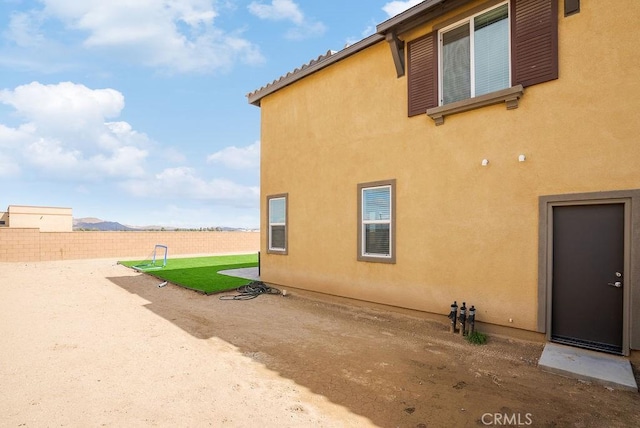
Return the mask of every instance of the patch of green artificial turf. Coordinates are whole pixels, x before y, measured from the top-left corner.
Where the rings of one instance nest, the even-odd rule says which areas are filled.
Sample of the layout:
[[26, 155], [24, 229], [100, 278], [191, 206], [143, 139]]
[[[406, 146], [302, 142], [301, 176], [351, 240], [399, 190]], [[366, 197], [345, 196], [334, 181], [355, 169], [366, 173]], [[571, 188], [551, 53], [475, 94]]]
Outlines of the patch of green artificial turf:
[[[145, 269], [139, 269], [140, 271], [177, 285], [202, 292], [206, 294], [212, 294], [237, 288], [250, 282], [250, 280], [219, 274], [218, 272], [222, 270], [252, 267], [258, 267], [258, 254], [243, 254], [239, 255], [211, 256], [186, 258], [168, 258], [166, 266], [161, 268]], [[149, 261], [137, 260], [139, 261], [121, 261], [117, 263], [132, 268], [149, 263]], [[156, 265], [161, 266], [163, 261], [159, 261]]]

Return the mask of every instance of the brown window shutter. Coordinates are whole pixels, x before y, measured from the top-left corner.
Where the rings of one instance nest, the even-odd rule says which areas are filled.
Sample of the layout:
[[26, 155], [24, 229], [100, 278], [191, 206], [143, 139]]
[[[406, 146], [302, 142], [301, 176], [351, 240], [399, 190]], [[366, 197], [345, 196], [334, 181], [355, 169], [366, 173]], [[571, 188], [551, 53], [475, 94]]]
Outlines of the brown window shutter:
[[412, 41], [407, 44], [408, 67], [408, 115], [413, 116], [421, 114], [426, 114], [426, 109], [438, 106], [437, 89], [437, 31], [433, 32]]
[[521, 84], [525, 87], [559, 78], [558, 77], [558, 5], [557, 0], [515, 0], [511, 2], [512, 48], [512, 85]]

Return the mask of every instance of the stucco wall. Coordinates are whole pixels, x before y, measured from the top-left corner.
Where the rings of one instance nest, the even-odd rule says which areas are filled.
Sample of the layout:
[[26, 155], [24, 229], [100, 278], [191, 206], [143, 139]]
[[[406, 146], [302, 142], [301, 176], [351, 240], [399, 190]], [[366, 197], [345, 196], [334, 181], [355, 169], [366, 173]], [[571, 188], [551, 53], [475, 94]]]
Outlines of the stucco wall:
[[7, 225], [13, 228], [37, 228], [44, 232], [71, 232], [73, 227], [72, 208], [29, 206], [10, 205], [8, 208]]
[[[478, 307], [478, 320], [536, 331], [537, 316], [538, 222], [538, 197], [542, 195], [640, 188], [640, 122], [635, 118], [640, 96], [640, 57], [633, 37], [640, 14], [640, 1], [625, 0], [612, 7], [609, 2], [582, 2], [581, 13], [565, 18], [559, 12], [559, 79], [527, 88], [518, 109], [507, 111], [502, 104], [446, 117], [445, 124], [437, 127], [427, 115], [407, 118], [407, 78], [397, 77], [388, 45], [385, 41], [339, 62], [261, 100], [262, 127], [261, 144], [262, 213], [267, 195], [289, 193], [288, 256], [266, 254], [266, 241], [262, 239], [262, 280], [270, 282], [437, 313], [447, 313], [452, 300], [465, 301]], [[357, 183], [397, 179], [397, 264], [357, 262]], [[407, 41], [430, 31], [433, 23], [400, 37]], [[491, 162], [484, 168], [480, 163], [485, 158]], [[520, 154], [526, 155], [526, 162], [517, 161]]]
[[9, 228], [1, 228], [0, 233], [0, 262], [64, 260], [114, 257], [125, 259], [137, 258], [144, 259], [149, 257], [156, 244], [167, 245], [169, 257], [177, 255], [194, 254], [246, 253], [259, 251], [260, 233], [253, 232], [118, 232], [41, 232], [37, 229]]

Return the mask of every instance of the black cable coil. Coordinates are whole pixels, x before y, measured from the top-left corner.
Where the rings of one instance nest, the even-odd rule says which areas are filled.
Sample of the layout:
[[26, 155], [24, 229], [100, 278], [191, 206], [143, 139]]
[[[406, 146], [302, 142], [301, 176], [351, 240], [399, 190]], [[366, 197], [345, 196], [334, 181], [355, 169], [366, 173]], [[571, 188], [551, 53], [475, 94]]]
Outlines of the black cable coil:
[[260, 295], [264, 294], [268, 294], [277, 295], [282, 294], [280, 290], [276, 288], [267, 286], [267, 285], [260, 281], [253, 281], [250, 283], [239, 287], [235, 290], [239, 293], [233, 296], [221, 296], [219, 300], [247, 300], [255, 298]]

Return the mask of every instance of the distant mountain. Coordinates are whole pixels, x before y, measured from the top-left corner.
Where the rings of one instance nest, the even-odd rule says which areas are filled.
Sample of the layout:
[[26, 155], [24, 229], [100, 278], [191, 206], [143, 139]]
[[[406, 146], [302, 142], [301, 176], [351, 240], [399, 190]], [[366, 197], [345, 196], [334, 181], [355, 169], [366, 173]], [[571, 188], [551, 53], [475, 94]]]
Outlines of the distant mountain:
[[248, 229], [228, 227], [209, 227], [205, 228], [201, 227], [193, 228], [179, 228], [155, 225], [151, 226], [136, 226], [124, 225], [117, 222], [101, 220], [102, 219], [87, 217], [89, 218], [73, 218], [73, 230], [76, 231], [163, 231], [186, 230], [192, 230], [197, 231], [201, 230], [214, 231], [227, 231], [250, 230], [258, 230], [256, 229]]
[[73, 230], [98, 231], [128, 231], [141, 230], [139, 229], [123, 225], [117, 222], [107, 221], [102, 220], [95, 218], [81, 218], [79, 219], [73, 219]]
[[172, 231], [177, 229], [178, 228], [158, 225], [137, 226], [131, 226], [131, 225], [127, 227], [129, 227], [133, 228], [133, 230], [156, 231]]
[[75, 225], [76, 222], [88, 223], [86, 224], [93, 223], [101, 223], [105, 221], [97, 218], [88, 217], [86, 218], [73, 219]]

